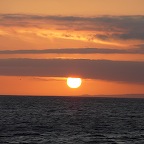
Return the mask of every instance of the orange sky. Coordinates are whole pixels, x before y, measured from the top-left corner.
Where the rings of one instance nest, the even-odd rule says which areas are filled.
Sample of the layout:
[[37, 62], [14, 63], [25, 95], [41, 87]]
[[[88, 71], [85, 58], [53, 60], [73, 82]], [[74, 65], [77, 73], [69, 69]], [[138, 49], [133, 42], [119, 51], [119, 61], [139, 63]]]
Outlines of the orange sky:
[[139, 93], [143, 93], [143, 87], [142, 85], [132, 84], [127, 84], [112, 82], [96, 80], [84, 79], [81, 86], [77, 89], [70, 89], [66, 84], [66, 78], [57, 78], [59, 79], [48, 78], [51, 80], [47, 80], [49, 79], [45, 77], [44, 78], [36, 77], [0, 77], [1, 81], [0, 88], [1, 86], [1, 94], [5, 94], [12, 95], [10, 94], [25, 95], [56, 95], [61, 96], [70, 95], [74, 96], [83, 95], [104, 95], [125, 94], [129, 92], [130, 90], [131, 94]]
[[3, 13], [28, 13], [39, 14], [58, 15], [84, 15], [82, 16], [91, 15], [93, 16], [98, 15], [143, 15], [144, 13], [144, 7], [143, 9], [144, 1], [142, 0], [124, 0], [126, 1], [120, 0], [100, 0], [102, 1], [96, 0], [89, 0], [91, 1], [83, 0], [78, 0], [80, 1], [74, 0], [70, 1], [66, 0], [61, 0], [60, 2], [57, 0], [51, 0], [53, 1], [47, 0], [21, 0], [23, 1], [15, 0], [3, 0], [5, 1], [0, 1], [0, 12]]
[[[75, 0], [71, 1], [63, 0], [59, 1], [55, 0], [51, 1], [47, 0], [5, 0], [0, 2], [0, 94], [42, 95], [90, 95], [125, 94], [132, 94], [136, 93], [140, 94], [144, 94], [143, 86], [144, 86], [143, 74], [144, 70], [144, 32], [143, 28], [144, 22], [144, 0], [127, 0], [123, 1], [119, 0], [93, 0], [87, 1], [81, 0], [77, 1]], [[76, 74], [83, 78], [83, 82], [81, 87], [77, 89], [70, 89], [66, 84], [66, 77], [72, 74]], [[85, 59], [87, 63], [91, 62], [92, 66], [87, 70], [88, 66], [85, 62], [77, 64], [80, 69], [75, 69], [71, 68], [71, 72], [66, 75], [64, 71], [64, 64], [70, 60], [70, 65], [74, 58], [78, 63], [80, 59]], [[59, 61], [55, 64], [49, 62], [50, 59]], [[48, 63], [46, 70], [43, 64], [43, 61]], [[58, 67], [58, 72], [55, 72], [55, 67]], [[70, 69], [68, 64], [66, 64], [67, 69]], [[55, 52], [49, 51], [48, 50], [52, 50], [55, 49]], [[36, 67], [37, 59], [39, 64]], [[23, 61], [20, 66], [19, 61]], [[68, 48], [70, 52], [66, 52]], [[13, 57], [13, 61], [9, 59]], [[30, 60], [30, 64], [26, 62]], [[38, 72], [34, 72], [36, 68]], [[47, 50], [43, 52], [40, 50]], [[63, 51], [59, 51], [60, 48]], [[33, 61], [31, 64], [31, 58]], [[54, 78], [54, 72], [56, 77]], [[106, 61], [108, 65], [105, 64]]]

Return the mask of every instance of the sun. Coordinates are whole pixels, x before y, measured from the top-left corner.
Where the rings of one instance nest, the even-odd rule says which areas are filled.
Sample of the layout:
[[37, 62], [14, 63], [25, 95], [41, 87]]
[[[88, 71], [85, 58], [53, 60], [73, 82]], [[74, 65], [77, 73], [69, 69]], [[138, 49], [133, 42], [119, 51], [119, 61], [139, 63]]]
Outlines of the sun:
[[68, 77], [67, 80], [67, 85], [71, 88], [76, 88], [80, 87], [80, 86], [82, 82], [81, 78], [76, 78]]

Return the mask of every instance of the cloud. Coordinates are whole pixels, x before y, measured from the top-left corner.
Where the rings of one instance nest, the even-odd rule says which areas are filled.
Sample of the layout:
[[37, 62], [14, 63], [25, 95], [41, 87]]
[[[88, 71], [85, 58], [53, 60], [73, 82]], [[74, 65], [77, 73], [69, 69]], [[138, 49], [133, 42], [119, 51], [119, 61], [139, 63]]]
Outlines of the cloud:
[[[66, 16], [52, 16], [36, 15], [16, 14], [0, 14], [0, 27], [8, 28], [11, 27], [31, 28], [35, 28], [35, 30], [31, 31], [31, 33], [35, 33], [39, 32], [39, 36], [47, 37], [48, 36], [57, 36], [58, 34], [51, 33], [49, 30], [58, 31], [62, 31], [62, 32], [58, 37], [73, 39], [73, 38], [86, 39], [90, 41], [100, 40], [104, 41], [121, 40], [135, 40], [144, 41], [144, 28], [143, 30], [144, 22], [144, 16], [106, 16], [88, 17]], [[36, 31], [36, 29], [42, 30], [43, 28], [43, 31]], [[78, 32], [75, 35], [74, 32]]]
[[76, 76], [84, 78], [93, 79], [97, 79], [111, 81], [123, 82], [144, 84], [144, 75], [143, 77], [144, 71], [144, 62], [121, 61], [100, 60], [77, 59], [0, 59], [0, 75], [3, 76], [27, 76], [48, 77], [61, 77]]
[[0, 54], [54, 54], [52, 53], [57, 54], [98, 54], [96, 53], [103, 54], [144, 54], [144, 48], [142, 47], [138, 48], [128, 49], [116, 49], [100, 48], [67, 48], [51, 49], [35, 50], [4, 50], [0, 51]]
[[64, 78], [54, 77], [33, 77], [33, 80], [40, 81], [61, 81], [66, 80]]

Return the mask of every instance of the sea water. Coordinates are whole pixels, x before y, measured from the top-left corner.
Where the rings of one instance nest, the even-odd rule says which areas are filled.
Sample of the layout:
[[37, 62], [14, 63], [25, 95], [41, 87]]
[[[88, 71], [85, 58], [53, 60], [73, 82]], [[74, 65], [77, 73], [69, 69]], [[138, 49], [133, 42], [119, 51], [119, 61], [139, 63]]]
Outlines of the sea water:
[[105, 98], [97, 98], [91, 97], [87, 98], [81, 97], [47, 97], [9, 96], [0, 96], [0, 144], [144, 144], [144, 99]]

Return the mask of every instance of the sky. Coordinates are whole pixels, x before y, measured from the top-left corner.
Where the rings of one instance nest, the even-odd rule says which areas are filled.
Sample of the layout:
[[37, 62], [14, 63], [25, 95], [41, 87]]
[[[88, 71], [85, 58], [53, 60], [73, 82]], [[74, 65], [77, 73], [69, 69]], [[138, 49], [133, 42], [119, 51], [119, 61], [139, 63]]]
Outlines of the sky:
[[[126, 1], [118, 0], [78, 0], [60, 0], [62, 1], [54, 0], [4, 0], [0, 2], [0, 95], [24, 95], [63, 96], [106, 95], [140, 94], [144, 94], [144, 11], [144, 0], [124, 0]], [[77, 89], [72, 89], [68, 87], [66, 83], [67, 77], [78, 77], [82, 78], [82, 85]]]

